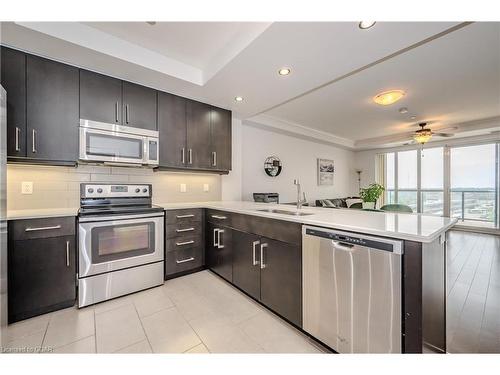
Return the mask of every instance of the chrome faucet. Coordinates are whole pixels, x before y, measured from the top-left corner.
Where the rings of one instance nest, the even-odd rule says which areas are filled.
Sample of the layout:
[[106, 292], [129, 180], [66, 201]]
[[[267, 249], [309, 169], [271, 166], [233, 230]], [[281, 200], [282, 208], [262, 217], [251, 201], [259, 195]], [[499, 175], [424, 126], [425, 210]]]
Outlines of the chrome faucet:
[[[306, 197], [305, 192], [301, 194], [301, 187], [300, 183], [298, 179], [294, 179], [294, 185], [298, 186], [297, 187], [297, 208], [298, 210], [302, 208], [302, 205], [306, 203], [307, 201]], [[303, 198], [300, 197], [303, 195]]]

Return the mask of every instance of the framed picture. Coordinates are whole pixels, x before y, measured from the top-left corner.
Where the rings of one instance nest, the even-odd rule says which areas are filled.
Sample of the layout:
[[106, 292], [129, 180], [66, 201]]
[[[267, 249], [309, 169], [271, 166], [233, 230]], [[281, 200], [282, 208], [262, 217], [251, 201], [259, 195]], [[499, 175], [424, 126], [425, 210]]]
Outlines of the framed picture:
[[317, 161], [318, 184], [319, 186], [328, 185], [333, 185], [334, 171], [334, 160], [322, 159], [318, 158]]

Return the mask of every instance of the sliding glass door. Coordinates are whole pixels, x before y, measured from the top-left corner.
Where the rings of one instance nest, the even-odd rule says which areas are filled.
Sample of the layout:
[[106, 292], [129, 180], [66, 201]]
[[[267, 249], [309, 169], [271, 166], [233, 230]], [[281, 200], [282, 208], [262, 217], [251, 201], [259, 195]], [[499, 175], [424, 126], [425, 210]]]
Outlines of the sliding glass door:
[[385, 203], [397, 203], [409, 206], [416, 212], [441, 216], [450, 216], [458, 218], [460, 225], [469, 226], [478, 226], [495, 229], [500, 229], [499, 205], [500, 197], [499, 185], [500, 181], [500, 143], [490, 143], [476, 145], [428, 148], [424, 149], [396, 151], [385, 154]]
[[484, 144], [480, 145], [451, 148], [450, 153], [450, 202], [451, 216], [459, 219], [461, 223], [471, 226], [484, 226], [492, 228], [497, 227], [498, 201], [497, 171], [498, 155], [496, 144]]

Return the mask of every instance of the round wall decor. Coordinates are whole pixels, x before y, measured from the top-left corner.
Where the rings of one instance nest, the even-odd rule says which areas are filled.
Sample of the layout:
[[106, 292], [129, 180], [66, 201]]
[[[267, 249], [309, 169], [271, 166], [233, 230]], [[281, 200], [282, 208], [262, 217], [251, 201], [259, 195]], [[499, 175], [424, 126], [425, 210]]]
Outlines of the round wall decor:
[[282, 169], [282, 164], [280, 159], [276, 156], [271, 156], [267, 158], [266, 159], [264, 163], [264, 169], [267, 175], [271, 177], [275, 177], [279, 175], [281, 173]]

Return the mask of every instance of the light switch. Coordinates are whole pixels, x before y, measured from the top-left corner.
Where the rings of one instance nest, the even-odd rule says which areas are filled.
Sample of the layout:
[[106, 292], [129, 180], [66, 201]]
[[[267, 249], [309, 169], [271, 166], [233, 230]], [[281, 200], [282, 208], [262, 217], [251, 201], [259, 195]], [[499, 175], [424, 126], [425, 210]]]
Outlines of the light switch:
[[205, 184], [207, 183], [203, 184], [203, 191], [205, 192], [209, 192], [210, 189], [209, 184]]
[[186, 184], [182, 183], [184, 184], [180, 184], [180, 192], [185, 193], [187, 191]]
[[23, 181], [21, 185], [22, 194], [33, 194], [33, 182], [25, 182]]

